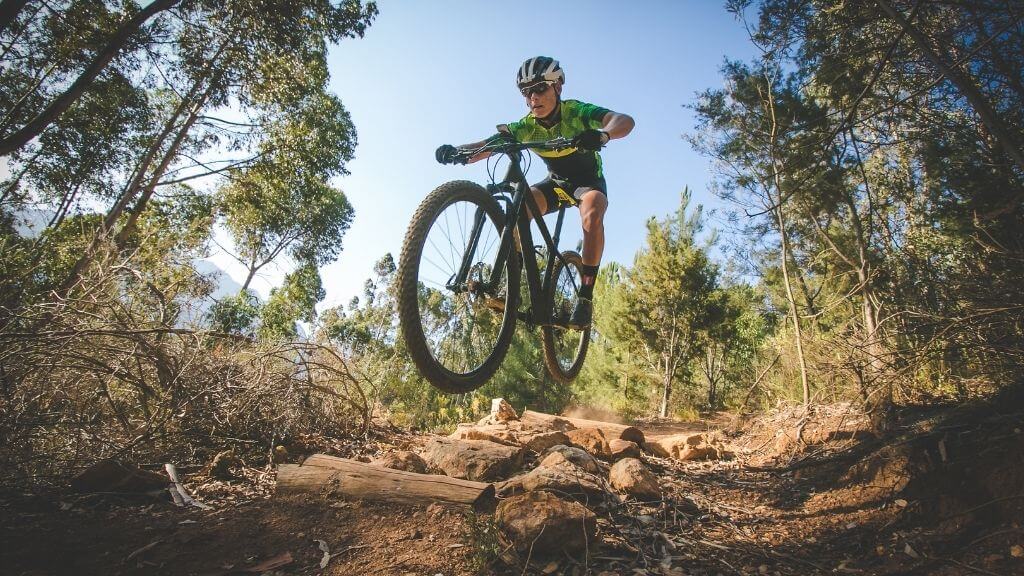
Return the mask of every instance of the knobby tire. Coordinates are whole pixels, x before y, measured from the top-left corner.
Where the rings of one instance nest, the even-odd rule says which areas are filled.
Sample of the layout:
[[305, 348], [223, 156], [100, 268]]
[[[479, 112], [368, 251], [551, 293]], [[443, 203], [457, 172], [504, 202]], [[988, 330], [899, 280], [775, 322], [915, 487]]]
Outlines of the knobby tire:
[[520, 263], [516, 253], [512, 250], [506, 262], [505, 276], [506, 282], [505, 304], [500, 326], [493, 350], [475, 369], [464, 373], [452, 371], [434, 357], [427, 340], [419, 308], [420, 266], [427, 237], [436, 219], [452, 204], [463, 201], [483, 208], [489, 219], [499, 231], [505, 226], [505, 215], [498, 203], [483, 187], [468, 181], [454, 181], [442, 185], [429, 194], [421, 203], [411, 221], [405, 238], [397, 274], [399, 314], [402, 333], [410, 356], [422, 375], [435, 387], [447, 393], [466, 393], [480, 387], [494, 375], [507, 354], [514, 332], [519, 303]]
[[[551, 326], [542, 326], [542, 344], [544, 360], [549, 374], [556, 380], [562, 383], [569, 383], [576, 378], [582, 368], [589, 345], [590, 335], [590, 327], [582, 331]], [[567, 367], [563, 366], [558, 357], [559, 340], [567, 336], [580, 339], [571, 364]], [[549, 289], [545, 296], [548, 300], [553, 314], [557, 313], [555, 300], [561, 275], [565, 269], [565, 265], [562, 260], [556, 260]], [[574, 268], [577, 280], [582, 277], [582, 257], [576, 251], [563, 251], [562, 255], [565, 261]]]

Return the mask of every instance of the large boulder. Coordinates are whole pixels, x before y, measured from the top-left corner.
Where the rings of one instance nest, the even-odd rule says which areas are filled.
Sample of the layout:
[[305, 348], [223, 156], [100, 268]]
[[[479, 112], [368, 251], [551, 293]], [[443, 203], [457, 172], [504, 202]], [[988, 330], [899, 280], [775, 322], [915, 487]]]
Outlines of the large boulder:
[[661, 491], [656, 476], [637, 458], [625, 458], [615, 463], [611, 468], [609, 475], [609, 481], [612, 487], [620, 492], [642, 499], [657, 499], [661, 497]]
[[596, 535], [596, 516], [580, 503], [563, 500], [548, 492], [541, 491], [523, 494], [503, 500], [497, 507], [495, 514], [496, 523], [520, 553], [531, 553], [535, 555], [564, 554], [575, 555], [593, 547], [592, 542]]
[[553, 447], [559, 445], [568, 445], [570, 440], [566, 433], [558, 430], [542, 430], [530, 429], [522, 431], [518, 435], [519, 441], [525, 448], [539, 454], [543, 453]]
[[599, 428], [591, 427], [571, 430], [566, 433], [572, 444], [585, 450], [595, 456], [606, 460], [611, 458], [611, 452], [609, 444], [603, 432]]
[[523, 452], [521, 448], [514, 446], [509, 446], [485, 440], [459, 440], [448, 438], [434, 438], [424, 446], [421, 455], [429, 466], [442, 472], [450, 477], [487, 482], [505, 478], [517, 471], [522, 464]]
[[613, 439], [609, 444], [612, 460], [617, 461], [626, 458], [640, 458], [641, 454], [640, 446], [634, 442], [621, 439]]
[[[600, 468], [590, 455], [578, 449], [570, 449], [577, 451], [584, 457], [590, 460], [589, 465], [577, 455], [567, 451], [573, 460], [565, 456], [563, 452], [553, 451], [546, 456], [539, 466], [527, 473], [515, 477], [496, 486], [497, 493], [502, 496], [506, 496], [524, 492], [541, 491], [545, 490], [568, 495], [585, 500], [599, 500], [616, 499], [608, 483], [601, 474]], [[584, 466], [577, 465], [576, 461], [584, 462]]]
[[427, 464], [422, 457], [415, 453], [408, 451], [396, 451], [388, 453], [372, 462], [372, 464], [392, 469], [418, 473], [423, 474], [427, 473]]
[[565, 418], [538, 413], [526, 410], [520, 419], [523, 424], [539, 428], [567, 432], [577, 428], [572, 422]]

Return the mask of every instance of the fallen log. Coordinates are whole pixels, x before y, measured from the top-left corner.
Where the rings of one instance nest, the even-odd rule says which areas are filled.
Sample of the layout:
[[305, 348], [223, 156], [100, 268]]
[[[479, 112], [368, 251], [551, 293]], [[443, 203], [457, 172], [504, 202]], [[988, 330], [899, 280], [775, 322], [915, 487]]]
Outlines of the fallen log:
[[433, 475], [402, 471], [331, 456], [316, 454], [308, 458], [300, 465], [278, 465], [277, 486], [278, 494], [294, 494], [329, 488], [336, 492], [355, 499], [360, 499], [419, 504], [438, 502], [473, 506], [477, 510], [490, 510], [496, 505], [494, 485], [490, 484], [459, 479], [441, 475]]
[[549, 425], [558, 421], [567, 421], [577, 428], [596, 428], [600, 429], [608, 440], [619, 439], [624, 431], [628, 429], [637, 430], [631, 426], [601, 421], [570, 417], [566, 416], [557, 416], [525, 409], [519, 421], [527, 422], [532, 421]]

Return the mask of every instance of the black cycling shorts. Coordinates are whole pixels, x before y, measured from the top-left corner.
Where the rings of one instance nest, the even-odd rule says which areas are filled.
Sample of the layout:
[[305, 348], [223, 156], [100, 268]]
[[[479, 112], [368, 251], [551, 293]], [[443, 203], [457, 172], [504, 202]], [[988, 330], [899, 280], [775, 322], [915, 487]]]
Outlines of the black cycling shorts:
[[551, 213], [566, 205], [577, 206], [581, 195], [589, 189], [595, 189], [603, 193], [607, 198], [607, 185], [604, 177], [596, 177], [592, 179], [576, 181], [570, 181], [549, 173], [547, 178], [533, 185], [537, 189], [541, 190], [546, 200], [547, 206], [546, 213]]

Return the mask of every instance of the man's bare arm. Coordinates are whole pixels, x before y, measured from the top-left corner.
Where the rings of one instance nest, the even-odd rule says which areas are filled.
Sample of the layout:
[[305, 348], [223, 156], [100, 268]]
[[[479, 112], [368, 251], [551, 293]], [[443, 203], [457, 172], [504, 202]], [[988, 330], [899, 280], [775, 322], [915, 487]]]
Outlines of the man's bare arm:
[[633, 118], [625, 114], [614, 112], [610, 112], [603, 117], [603, 122], [602, 130], [607, 133], [609, 140], [621, 138], [626, 136], [631, 132], [635, 125]]

